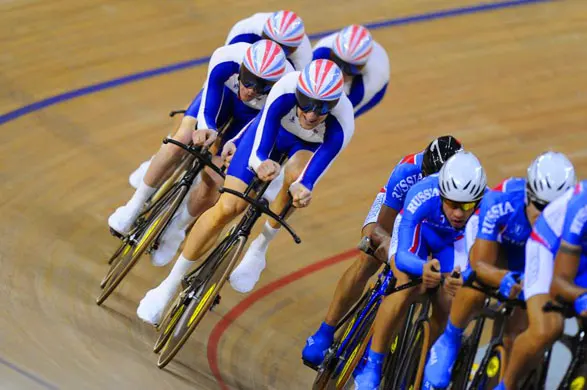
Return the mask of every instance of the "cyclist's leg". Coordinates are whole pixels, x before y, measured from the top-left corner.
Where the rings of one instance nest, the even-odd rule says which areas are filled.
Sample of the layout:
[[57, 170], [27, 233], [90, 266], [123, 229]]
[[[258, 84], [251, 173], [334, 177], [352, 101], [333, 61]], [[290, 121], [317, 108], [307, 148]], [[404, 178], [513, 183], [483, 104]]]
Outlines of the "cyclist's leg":
[[[440, 388], [447, 387], [450, 381], [452, 367], [456, 360], [461, 344], [461, 339], [465, 329], [473, 315], [482, 305], [484, 298], [483, 294], [471, 294], [474, 290], [463, 288], [458, 289], [454, 298], [449, 294], [445, 286], [441, 286], [432, 299], [433, 310], [430, 320], [432, 346], [429, 359], [426, 364], [424, 376], [424, 384]], [[440, 261], [442, 271], [448, 271], [459, 266], [463, 273], [468, 266], [465, 239], [460, 239], [454, 242], [446, 243], [434, 251], [432, 256]], [[452, 317], [456, 314], [457, 321], [453, 322]], [[444, 277], [449, 277], [451, 272], [447, 272]], [[434, 341], [442, 331], [442, 335]]]
[[[172, 297], [184, 276], [192, 266], [194, 262], [212, 248], [222, 229], [246, 208], [246, 202], [228, 193], [224, 193], [213, 207], [207, 211], [198, 219], [186, 241], [184, 249], [166, 279], [157, 287], [149, 291], [140, 303], [137, 313], [142, 320], [151, 323], [157, 323], [161, 317], [166, 305]], [[241, 192], [245, 190], [247, 186], [254, 178], [253, 172], [248, 169], [248, 162], [254, 139], [255, 131], [244, 135], [240, 145], [236, 152], [227, 172], [225, 187]]]
[[[192, 225], [194, 221], [210, 208], [218, 201], [220, 194], [218, 191], [223, 182], [223, 178], [209, 168], [205, 168], [200, 175], [200, 179], [193, 186], [190, 192], [166, 228], [164, 234], [160, 237], [159, 247], [152, 254], [152, 261], [155, 266], [163, 266], [169, 263], [174, 257], [181, 244], [184, 240], [186, 236], [186, 230]], [[213, 160], [219, 167], [222, 163], [220, 157], [214, 157]]]
[[[360, 374], [356, 376], [355, 384], [359, 390], [377, 388], [381, 380], [381, 371], [386, 353], [389, 349], [394, 334], [401, 328], [405, 314], [410, 305], [426, 291], [421, 284], [420, 286], [402, 290], [385, 297], [379, 308], [374, 324], [374, 332], [370, 347], [367, 353], [367, 362]], [[391, 260], [392, 270], [398, 286], [408, 283], [411, 280], [409, 275], [399, 271], [395, 266], [395, 255]], [[427, 257], [422, 252], [422, 257]], [[422, 244], [422, 249], [426, 246]]]
[[[360, 297], [370, 277], [374, 275], [381, 266], [382, 262], [362, 252], [359, 257], [344, 273], [337, 285], [334, 294], [324, 321], [316, 332], [308, 338], [302, 353], [304, 359], [316, 365], [320, 364], [324, 358], [326, 352], [334, 340], [335, 327], [352, 306]], [[380, 192], [373, 203], [363, 225], [362, 232], [362, 237], [369, 237], [374, 231], [379, 213], [385, 197], [385, 192]], [[397, 228], [402, 215], [397, 215], [392, 241], [395, 245], [391, 245], [390, 252], [395, 252], [397, 245]]]
[[[270, 207], [273, 212], [280, 214], [290, 200], [289, 189], [291, 184], [296, 181], [302, 173], [313, 154], [320, 144], [306, 142], [281, 128], [279, 132], [274, 150], [275, 156], [286, 152], [288, 159], [284, 167], [284, 179], [280, 190]], [[279, 230], [280, 224], [272, 219], [268, 219], [263, 228], [263, 232], [251, 244], [241, 262], [233, 272], [230, 277], [231, 286], [238, 292], [245, 293], [253, 289], [266, 265], [266, 254], [269, 244]], [[295, 208], [291, 208], [288, 216], [294, 212]]]
[[[185, 152], [180, 148], [171, 144], [161, 145], [159, 150], [153, 157], [143, 178], [139, 183], [135, 192], [129, 201], [123, 206], [118, 208], [109, 218], [108, 223], [111, 228], [121, 234], [126, 234], [130, 229], [134, 221], [140, 212], [144, 204], [155, 191], [160, 184], [168, 177], [173, 170], [174, 165]], [[173, 138], [178, 141], [184, 143], [189, 143], [196, 125], [197, 109], [196, 111], [193, 103], [182, 119], [181, 123]], [[197, 97], [194, 102], [198, 101]]]
[[549, 292], [552, 276], [554, 259], [552, 253], [536, 241], [529, 239], [526, 245], [526, 261], [524, 287], [524, 293], [526, 301], [529, 325], [527, 329], [518, 336], [514, 341], [511, 353], [511, 358], [506, 368], [503, 383], [497, 388], [506, 389], [515, 389], [519, 380], [537, 364], [545, 350], [558, 338], [563, 329], [564, 323], [562, 317], [555, 313], [544, 313], [543, 307], [550, 299]]

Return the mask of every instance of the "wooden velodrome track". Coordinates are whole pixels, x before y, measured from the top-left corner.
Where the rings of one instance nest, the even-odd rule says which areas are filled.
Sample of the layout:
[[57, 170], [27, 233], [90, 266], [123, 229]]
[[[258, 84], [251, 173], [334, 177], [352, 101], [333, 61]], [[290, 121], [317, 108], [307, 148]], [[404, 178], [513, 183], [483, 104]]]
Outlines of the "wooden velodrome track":
[[[549, 148], [568, 153], [582, 179], [587, 172], [587, 91], [587, 3], [583, 0], [487, 2], [489, 6], [477, 7], [477, 0], [376, 0], [321, 2], [302, 0], [288, 3], [273, 1], [137, 1], [0, 0], [0, 263], [0, 307], [0, 389], [308, 389], [314, 374], [300, 363], [300, 352], [306, 338], [321, 321], [339, 275], [352, 259], [362, 221], [376, 192], [385, 181], [395, 162], [403, 155], [423, 148], [431, 138], [448, 132], [457, 136], [482, 159], [492, 185], [509, 175], [522, 175], [534, 156]], [[165, 370], [157, 370], [151, 348], [155, 338], [155, 330], [136, 319], [137, 301], [168, 272], [151, 266], [146, 257], [101, 309], [94, 302], [107, 257], [117, 244], [107, 230], [106, 217], [132, 194], [127, 175], [154, 152], [163, 136], [175, 126], [166, 111], [183, 107], [199, 90], [205, 75], [205, 59], [222, 42], [233, 23], [255, 12], [291, 7], [303, 17], [308, 33], [338, 29], [350, 23], [382, 22], [371, 33], [390, 52], [392, 75], [389, 91], [381, 105], [358, 120], [354, 139], [317, 188], [312, 206], [290, 219], [304, 243], [296, 245], [283, 233], [269, 251], [269, 264], [255, 292], [245, 297], [225, 288], [220, 305], [213, 311], [174, 362]], [[100, 85], [108, 80], [194, 59], [202, 59]]]

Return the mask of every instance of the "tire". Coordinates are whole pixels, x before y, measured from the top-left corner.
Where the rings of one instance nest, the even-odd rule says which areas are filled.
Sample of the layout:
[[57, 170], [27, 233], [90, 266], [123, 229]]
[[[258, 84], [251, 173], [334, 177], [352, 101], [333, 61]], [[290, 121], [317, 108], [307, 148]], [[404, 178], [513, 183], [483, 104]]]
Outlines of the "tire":
[[336, 356], [342, 340], [346, 338], [351, 330], [358, 316], [365, 308], [372, 290], [367, 290], [343, 318], [338, 328], [337, 334], [335, 337], [335, 341], [327, 353], [323, 362], [317, 370], [317, 375], [314, 381], [312, 389], [315, 390], [322, 390], [326, 389], [337, 367], [338, 359]]
[[331, 379], [335, 381], [335, 389], [338, 390], [344, 389], [358, 364], [363, 357], [373, 333], [374, 329], [373, 325], [377, 311], [378, 305], [371, 307], [363, 322], [360, 326], [359, 331], [348, 345], [348, 358], [340, 360], [343, 364], [335, 369], [335, 376]]
[[413, 321], [413, 316], [415, 308], [415, 305], [411, 305], [405, 318], [400, 332], [396, 334], [391, 345], [385, 360], [382, 370], [382, 377], [381, 388], [391, 388], [397, 376], [398, 368], [401, 362], [401, 358], [403, 350], [409, 336], [409, 332], [410, 326]]
[[[185, 309], [177, 321], [176, 325], [172, 327], [159, 357], [158, 364], [158, 368], [163, 368], [172, 360], [182, 347], [215, 301], [220, 291], [236, 264], [247, 239], [243, 236], [239, 236], [235, 239], [227, 238], [232, 241], [223, 251], [218, 254], [219, 260], [209, 257], [206, 261], [214, 261], [215, 267], [209, 270], [211, 274], [207, 276], [201, 286], [196, 293], [197, 297], [186, 299], [184, 303]], [[206, 273], [206, 266], [201, 270]]]
[[131, 246], [132, 250], [120, 259], [117, 263], [112, 265], [105, 279], [100, 283], [103, 288], [96, 301], [99, 306], [107, 299], [137, 262], [143, 253], [149, 246], [159, 235], [167, 225], [169, 221], [175, 213], [187, 193], [188, 189], [186, 186], [181, 186], [160, 206], [155, 206], [152, 213], [149, 215], [144, 227], [136, 243]]
[[427, 321], [423, 321], [416, 324], [408, 343], [408, 349], [400, 367], [399, 375], [394, 388], [401, 388], [411, 390], [416, 390], [421, 388], [423, 373], [430, 342], [430, 326]]
[[451, 389], [458, 390], [465, 390], [469, 381], [479, 343], [485, 320], [480, 317], [475, 320], [475, 324], [472, 332], [464, 341], [452, 371], [452, 377], [451, 379], [452, 385]]

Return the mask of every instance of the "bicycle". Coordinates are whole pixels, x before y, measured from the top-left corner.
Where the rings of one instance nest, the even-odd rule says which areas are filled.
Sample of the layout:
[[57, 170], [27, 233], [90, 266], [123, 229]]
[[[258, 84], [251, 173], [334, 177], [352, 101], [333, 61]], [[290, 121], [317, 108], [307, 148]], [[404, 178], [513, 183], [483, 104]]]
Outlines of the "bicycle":
[[[393, 276], [390, 265], [386, 263], [383, 270], [379, 275], [377, 281], [371, 286], [345, 315], [336, 326], [335, 340], [327, 352], [321, 366], [316, 366], [302, 359], [305, 365], [317, 371], [317, 375], [313, 385], [314, 390], [326, 389], [333, 384], [337, 390], [344, 388], [365, 352], [373, 332], [373, 323], [378, 309], [384, 297], [393, 293], [421, 284], [421, 278], [415, 279], [403, 285], [396, 287], [396, 280]], [[367, 238], [363, 238], [358, 248], [373, 257], [374, 253]]]
[[548, 312], [559, 312], [565, 318], [576, 318], [579, 326], [576, 335], [562, 334], [558, 340], [570, 351], [572, 357], [569, 365], [557, 390], [582, 390], [585, 386], [585, 378], [587, 375], [587, 340], [586, 335], [587, 323], [587, 319], [578, 316], [572, 304], [565, 302], [556, 302], [558, 303], [548, 302], [543, 306], [543, 311]]
[[[268, 206], [268, 202], [263, 196], [270, 183], [255, 178], [248, 186], [243, 193], [225, 187], [220, 188], [220, 192], [234, 195], [246, 201], [249, 205], [240, 221], [231, 227], [222, 241], [216, 246], [199, 266], [183, 278], [181, 290], [173, 303], [167, 311], [161, 323], [157, 328], [161, 332], [153, 348], [154, 352], [159, 353], [158, 367], [163, 368], [171, 361], [183, 346], [208, 311], [220, 302], [220, 297], [219, 293], [235, 266], [243, 250], [252, 229], [257, 220], [264, 214], [275, 220], [287, 230], [298, 245], [302, 241], [284, 219], [292, 205], [292, 198], [279, 215], [271, 211]], [[251, 197], [252, 192], [256, 193], [255, 197]], [[281, 158], [280, 164], [285, 160]]]
[[[431, 344], [430, 312], [432, 295], [438, 291], [439, 286], [427, 290], [425, 295], [411, 305], [405, 323], [410, 330], [408, 337], [403, 344], [405, 350], [395, 359], [399, 359], [399, 367], [393, 372], [388, 372], [386, 379], [386, 388], [400, 389], [420, 389], [422, 384], [423, 374], [427, 357]], [[456, 278], [460, 277], [459, 273], [453, 272], [451, 277]], [[442, 276], [440, 284], [442, 285], [445, 279]], [[417, 312], [418, 314], [414, 320]]]
[[100, 283], [102, 290], [95, 302], [100, 305], [106, 300], [135, 265], [146, 250], [149, 254], [158, 248], [159, 241], [170, 221], [188, 193], [195, 179], [206, 166], [224, 178], [223, 169], [217, 167], [212, 161], [211, 153], [199, 147], [185, 145], [170, 138], [164, 138], [163, 144], [170, 143], [180, 147], [187, 151], [192, 157], [185, 160], [191, 164], [181, 178], [168, 188], [168, 190], [157, 199], [149, 204], [145, 210], [140, 214], [128, 235], [124, 236], [116, 235], [122, 239], [122, 243], [109, 260], [110, 268]]
[[[482, 328], [486, 319], [499, 320], [497, 334], [490, 340], [486, 351], [468, 388], [471, 389], [483, 389], [491, 381], [496, 381], [498, 384], [503, 378], [507, 361], [507, 354], [503, 342], [505, 327], [505, 319], [511, 316], [515, 308], [518, 307], [525, 309], [525, 302], [515, 298], [511, 299], [500, 294], [492, 287], [488, 286], [477, 278], [476, 272], [472, 272], [464, 285], [465, 287], [472, 288], [481, 292], [491, 298], [497, 299], [502, 302], [494, 305], [487, 304], [479, 315], [477, 332], [475, 333], [476, 339], [472, 345], [476, 344], [478, 346]], [[461, 389], [466, 388], [468, 377], [472, 367], [474, 357], [476, 353], [476, 348], [471, 348], [465, 352], [468, 355], [463, 357], [469, 365], [465, 367], [461, 366], [461, 370], [464, 369], [467, 374], [460, 378], [462, 385]], [[523, 388], [528, 388], [530, 379], [528, 379]], [[453, 376], [460, 374], [453, 369]]]

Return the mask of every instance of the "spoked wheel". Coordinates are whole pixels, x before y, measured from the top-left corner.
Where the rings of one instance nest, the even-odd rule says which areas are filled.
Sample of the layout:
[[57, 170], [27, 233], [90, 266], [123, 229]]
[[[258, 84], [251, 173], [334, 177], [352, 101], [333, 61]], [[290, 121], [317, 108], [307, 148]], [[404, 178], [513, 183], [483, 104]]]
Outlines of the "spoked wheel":
[[336, 368], [334, 374], [335, 388], [338, 390], [347, 388], [348, 383], [352, 376], [352, 374], [362, 359], [369, 344], [374, 329], [373, 324], [377, 311], [377, 307], [373, 307], [365, 317], [358, 331], [349, 344], [345, 353], [341, 354], [342, 358], [339, 361], [339, 367]]
[[[196, 277], [205, 280], [195, 293], [190, 293], [180, 305], [185, 308], [177, 307], [168, 313], [169, 323], [167, 317], [163, 322], [167, 322], [167, 327], [162, 327], [163, 333], [157, 343], [163, 344], [165, 338], [166, 343], [161, 351], [158, 362], [158, 367], [163, 368], [174, 358], [211, 307], [217, 300], [219, 292], [231, 273], [246, 242], [245, 236], [240, 236], [235, 239], [229, 236], [227, 245], [219, 253], [214, 253], [205, 261], [211, 263], [210, 267], [204, 266]], [[172, 320], [177, 316], [178, 320]]]
[[139, 236], [135, 242], [129, 240], [129, 249], [122, 249], [128, 252], [123, 256], [118, 256], [119, 260], [113, 263], [105, 278], [101, 281], [102, 290], [96, 301], [99, 306], [106, 300], [137, 262], [143, 253], [159, 235], [166, 226], [174, 214], [184, 198], [188, 190], [186, 186], [181, 186], [173, 193], [159, 206], [153, 208], [152, 212], [144, 223], [135, 234]]
[[395, 388], [400, 389], [413, 390], [417, 390], [421, 388], [424, 367], [429, 346], [430, 340], [430, 324], [426, 321], [418, 322], [413, 332], [407, 347], [407, 352], [400, 368], [397, 382]]

